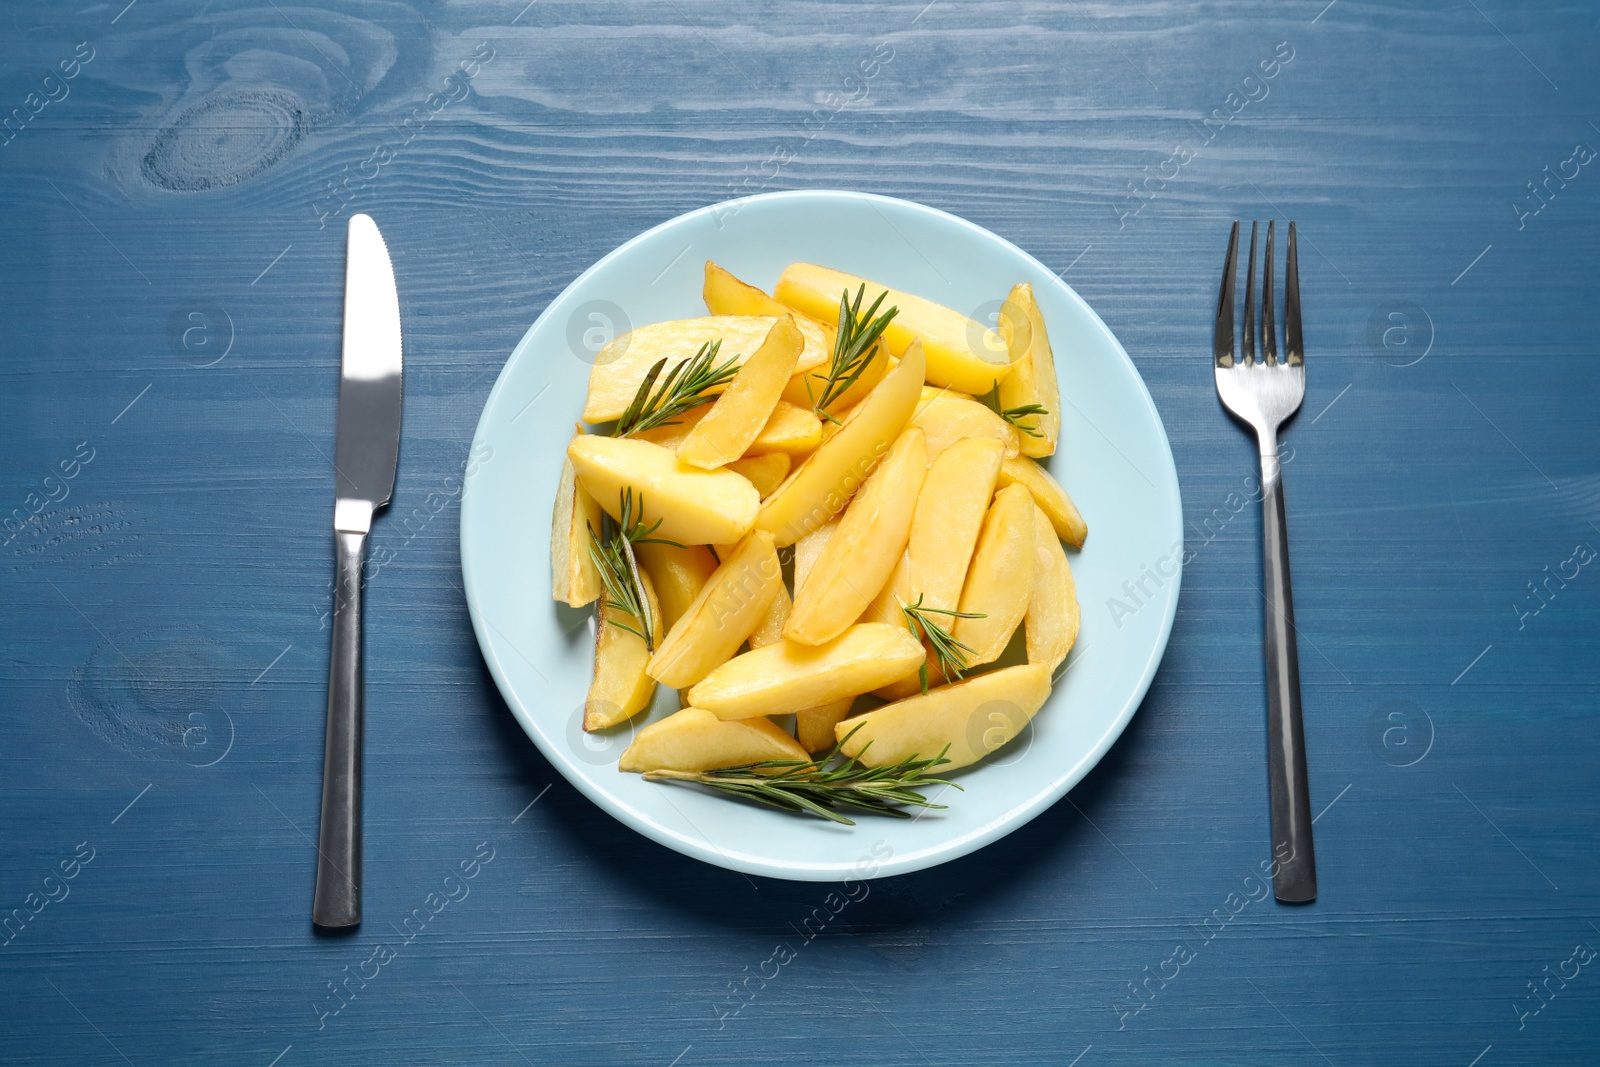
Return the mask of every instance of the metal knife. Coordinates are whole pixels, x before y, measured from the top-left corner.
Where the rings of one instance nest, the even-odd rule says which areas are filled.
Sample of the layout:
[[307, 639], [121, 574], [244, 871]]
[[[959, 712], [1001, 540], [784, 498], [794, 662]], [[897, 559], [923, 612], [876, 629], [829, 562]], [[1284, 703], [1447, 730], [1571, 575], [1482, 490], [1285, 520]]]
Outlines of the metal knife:
[[398, 296], [390, 257], [377, 226], [368, 215], [355, 214], [348, 223], [342, 361], [335, 454], [336, 500], [333, 523], [336, 548], [336, 577], [323, 784], [313, 922], [322, 927], [348, 927], [360, 923], [362, 867], [362, 766], [364, 699], [362, 655], [362, 580], [367, 538], [375, 511], [390, 502], [396, 474], [402, 417], [402, 341]]

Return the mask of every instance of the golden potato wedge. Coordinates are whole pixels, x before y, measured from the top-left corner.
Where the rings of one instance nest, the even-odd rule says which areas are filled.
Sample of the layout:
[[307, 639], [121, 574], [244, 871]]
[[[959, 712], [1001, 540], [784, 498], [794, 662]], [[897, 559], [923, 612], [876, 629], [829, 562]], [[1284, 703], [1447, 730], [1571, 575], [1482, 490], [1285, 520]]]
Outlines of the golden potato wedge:
[[1014, 457], [1020, 454], [1020, 435], [1016, 428], [985, 405], [969, 397], [952, 392], [931, 391], [925, 388], [909, 424], [920, 427], [927, 436], [928, 455], [931, 461], [957, 440], [978, 436], [992, 437], [1003, 445], [1005, 455]]
[[[989, 437], [974, 437], [956, 441], [930, 465], [915, 511], [905, 558], [863, 620], [900, 623], [903, 618], [898, 606], [918, 602], [937, 610], [954, 610], [959, 605], [969, 566], [985, 516], [1004, 447]], [[921, 692], [921, 679], [916, 674], [876, 689], [874, 694], [888, 700], [897, 700]], [[925, 655], [930, 689], [947, 683], [937, 656], [929, 649]], [[955, 620], [935, 615], [933, 620], [950, 629]]]
[[[825, 410], [836, 417], [861, 401], [885, 376], [893, 359], [881, 345], [874, 352], [861, 375], [828, 403]], [[827, 386], [828, 362], [817, 368], [800, 372], [791, 378], [783, 393], [783, 400], [809, 410], [814, 410], [816, 402], [822, 399]]]
[[775, 316], [792, 313], [790, 309], [777, 301], [760, 289], [741, 280], [709, 259], [705, 265], [705, 278], [703, 288], [703, 298], [710, 315]]
[[889, 576], [876, 596], [859, 618], [863, 622], [880, 622], [896, 625], [904, 625], [905, 621], [900, 609], [902, 605], [912, 602], [915, 598], [910, 585], [908, 552], [902, 552]]
[[[808, 411], [780, 399], [766, 425], [747, 450], [749, 454], [784, 452], [792, 456], [803, 456], [815, 448], [822, 440], [822, 424], [820, 418]], [[702, 405], [678, 415], [671, 423], [628, 435], [633, 439], [645, 440], [675, 450], [710, 410], [710, 405]]]
[[628, 438], [634, 440], [644, 440], [674, 451], [700, 421], [710, 410], [710, 404], [703, 404], [676, 415], [669, 423], [628, 434]]
[[743, 456], [766, 425], [792, 373], [803, 348], [803, 338], [792, 316], [784, 315], [776, 321], [760, 347], [747, 358], [726, 388], [675, 449], [679, 459], [692, 466], [707, 469], [721, 467]]
[[799, 589], [829, 541], [837, 526], [837, 520], [824, 524], [795, 542], [793, 560], [794, 564], [793, 575], [794, 588]]
[[854, 698], [847, 697], [816, 708], [806, 709], [796, 713], [796, 739], [809, 753], [816, 754], [830, 749], [836, 744], [835, 726], [848, 715], [854, 702]]
[[850, 628], [831, 642], [818, 646], [802, 646], [786, 640], [738, 655], [715, 669], [687, 693], [687, 702], [729, 720], [798, 712], [864, 693], [915, 670], [922, 660], [922, 648], [905, 628], [867, 622]]
[[648, 574], [660, 600], [662, 621], [658, 632], [663, 636], [669, 632], [692, 604], [719, 564], [709, 548], [704, 545], [679, 546], [656, 543], [641, 543], [634, 547], [639, 564]]
[[1009, 353], [1002, 338], [994, 331], [947, 307], [837, 270], [804, 263], [793, 263], [784, 270], [772, 294], [779, 302], [822, 322], [837, 322], [840, 295], [848, 291], [853, 302], [858, 287], [866, 285], [862, 308], [869, 307], [880, 294], [887, 294], [879, 311], [898, 307], [898, 312], [883, 334], [890, 355], [901, 356], [914, 341], [920, 341], [924, 350], [926, 380], [935, 385], [952, 387], [978, 396], [990, 391], [995, 381], [1003, 380], [1010, 371]]
[[1033, 526], [1036, 509], [1031, 495], [1022, 486], [1010, 486], [999, 491], [984, 520], [964, 584], [959, 611], [983, 616], [978, 618], [955, 618], [951, 636], [973, 650], [968, 656], [968, 667], [992, 662], [1000, 656], [1026, 612], [1033, 588], [1036, 544]]
[[[652, 366], [663, 358], [667, 361], [661, 373], [662, 379], [677, 365], [695, 356], [704, 344], [720, 341], [717, 363], [733, 358], [741, 362], [760, 347], [776, 320], [776, 316], [740, 316], [721, 315], [663, 322], [641, 327], [613, 340], [599, 352], [591, 371], [583, 421], [594, 424], [618, 419], [627, 409]], [[817, 324], [797, 317], [797, 326], [804, 337], [804, 347], [794, 370], [807, 371], [831, 359], [832, 343]]]
[[692, 605], [660, 643], [647, 669], [660, 682], [681, 690], [694, 684], [727, 661], [761, 622], [782, 583], [781, 567], [769, 534], [755, 530], [728, 555], [706, 583]]
[[786, 452], [774, 452], [758, 455], [747, 456], [727, 463], [728, 469], [741, 474], [755, 486], [762, 499], [766, 498], [781, 484], [791, 468], [791, 458]]
[[835, 432], [824, 440], [762, 505], [755, 524], [772, 533], [778, 546], [788, 546], [829, 521], [840, 512], [899, 435], [913, 411], [920, 392], [924, 364], [919, 345], [914, 345], [902, 360], [862, 402], [851, 409]]
[[752, 455], [768, 454], [780, 451], [794, 457], [803, 456], [817, 447], [822, 438], [822, 422], [809, 409], [780, 399], [765, 426], [746, 452]]
[[[707, 308], [714, 315], [756, 315], [769, 316], [800, 313], [778, 302], [759, 288], [744, 282], [713, 262], [707, 260], [703, 293]], [[825, 372], [819, 375], [813, 370], [795, 374], [785, 388], [783, 398], [785, 402], [809, 413], [813, 405], [812, 395], [818, 396], [826, 381], [826, 360], [821, 365]], [[829, 411], [841, 411], [855, 403], [880, 380], [885, 368], [880, 364], [869, 366], [860, 379], [829, 407]], [[828, 352], [832, 352], [834, 345], [836, 315], [816, 323], [823, 331]], [[806, 450], [816, 445], [814, 440]], [[812, 391], [807, 390], [808, 379]]]
[[753, 649], [776, 643], [782, 639], [782, 629], [792, 607], [792, 601], [789, 593], [780, 580], [774, 597], [756, 628], [748, 637], [749, 648]]
[[1030, 664], [996, 670], [893, 703], [839, 723], [835, 730], [846, 754], [871, 767], [891, 765], [912, 758], [932, 759], [942, 752], [949, 761], [930, 772], [937, 775], [975, 763], [1016, 737], [1043, 705], [1051, 690], [1049, 668]]
[[761, 505], [758, 490], [743, 476], [728, 470], [705, 471], [683, 463], [670, 451], [648, 441], [589, 434], [574, 438], [567, 449], [580, 483], [612, 518], [619, 518], [622, 489], [633, 489], [635, 514], [647, 524], [662, 520], [656, 536], [683, 544], [729, 543], [740, 540], [753, 527]]
[[857, 620], [877, 596], [905, 550], [906, 540], [927, 466], [923, 433], [912, 426], [904, 431], [849, 505], [825, 548], [808, 573], [804, 584], [796, 586], [795, 602], [783, 631], [785, 639], [812, 646], [832, 640]]
[[1045, 457], [1055, 453], [1060, 429], [1060, 400], [1058, 380], [1052, 351], [1042, 316], [1035, 301], [1031, 284], [1022, 282], [1012, 289], [1000, 317], [1000, 332], [1007, 344], [1012, 370], [999, 384], [999, 399], [1002, 410], [1037, 404], [1045, 409], [1044, 414], [1027, 417], [1023, 423], [1040, 436], [1022, 434], [1020, 440], [1021, 454], [1032, 457]]
[[[898, 701], [923, 692], [920, 668], [919, 671], [874, 690], [874, 695], [888, 701]], [[925, 654], [924, 664], [928, 673], [928, 687], [929, 691], [946, 684], [949, 680], [944, 674], [937, 655], [924, 644]]]
[[[587, 731], [604, 729], [626, 721], [650, 705], [655, 693], [657, 681], [645, 672], [651, 655], [643, 638], [622, 626], [641, 630], [640, 621], [620, 610], [607, 599], [603, 601], [599, 612], [594, 672], [586, 702], [583, 728]], [[662, 615], [658, 599], [648, 574], [642, 574], [641, 579], [655, 632], [659, 634]]]
[[1070, 565], [1060, 542], [1042, 510], [1036, 511], [1034, 525], [1036, 548], [1033, 588], [1024, 620], [1028, 663], [1045, 665], [1053, 672], [1067, 656], [1078, 635], [1081, 615]]
[[916, 505], [908, 540], [907, 580], [911, 602], [922, 596], [922, 606], [939, 610], [954, 610], [958, 606], [967, 572], [1001, 464], [1004, 446], [990, 437], [978, 436], [956, 440], [931, 462]]
[[725, 722], [701, 708], [688, 707], [640, 730], [619, 762], [619, 771], [640, 773], [663, 771], [696, 772], [779, 759], [809, 759], [808, 755], [792, 737], [765, 717]]
[[920, 391], [917, 409], [919, 413], [925, 405], [936, 398], [947, 397], [979, 402], [977, 398], [965, 392], [947, 387], [942, 387], [925, 384]]
[[602, 590], [600, 578], [589, 551], [590, 527], [599, 532], [602, 522], [602, 511], [598, 503], [577, 481], [576, 470], [571, 460], [566, 459], [557, 491], [552, 521], [551, 554], [552, 591], [554, 599], [575, 607], [587, 605], [598, 598]]
[[1006, 457], [997, 478], [997, 486], [1002, 488], [1014, 484], [1021, 484], [1030, 491], [1039, 507], [1047, 517], [1059, 539], [1081, 549], [1087, 533], [1085, 521], [1063, 487], [1041, 466], [1028, 457]]

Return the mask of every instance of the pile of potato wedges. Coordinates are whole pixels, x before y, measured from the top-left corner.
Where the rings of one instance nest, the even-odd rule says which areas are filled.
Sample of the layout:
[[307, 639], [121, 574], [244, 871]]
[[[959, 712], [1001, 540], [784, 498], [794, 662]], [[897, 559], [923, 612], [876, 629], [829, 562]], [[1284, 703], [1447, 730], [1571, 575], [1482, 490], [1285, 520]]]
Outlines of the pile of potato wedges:
[[[843, 753], [873, 767], [944, 754], [943, 771], [975, 763], [1011, 740], [1043, 705], [1079, 631], [1079, 609], [1065, 544], [1081, 548], [1087, 527], [1070, 497], [1038, 460], [1056, 453], [1061, 423], [1056, 364], [1030, 285], [1014, 286], [993, 329], [942, 305], [825, 267], [797, 262], [784, 270], [771, 296], [708, 261], [704, 289], [707, 316], [646, 325], [614, 339], [596, 358], [555, 501], [551, 554], [553, 598], [574, 607], [598, 603], [595, 667], [583, 723], [586, 730], [615, 728], [650, 707], [659, 684], [679, 690], [680, 711], [639, 730], [619, 764], [622, 771], [703, 771], [778, 759], [812, 760], [846, 739]], [[670, 423], [616, 437], [608, 428], [629, 409], [652, 366], [670, 371], [712, 343], [738, 370]], [[647, 626], [608, 596], [591, 541], [613, 526], [631, 495], [634, 520], [651, 535], [631, 547]], [[844, 295], [896, 310], [856, 376], [825, 405]], [[909, 621], [904, 607], [917, 606], [965, 650], [958, 665], [940, 656]], [[1021, 627], [1027, 662], [995, 667]]]

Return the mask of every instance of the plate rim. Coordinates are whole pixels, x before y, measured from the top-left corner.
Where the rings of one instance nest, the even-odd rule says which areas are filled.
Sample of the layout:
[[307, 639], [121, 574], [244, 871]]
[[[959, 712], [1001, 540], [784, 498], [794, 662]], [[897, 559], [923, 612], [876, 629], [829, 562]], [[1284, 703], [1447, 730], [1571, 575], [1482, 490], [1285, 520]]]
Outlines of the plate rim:
[[[1009, 807], [1004, 813], [960, 835], [923, 848], [875, 861], [875, 870], [864, 872], [862, 861], [830, 863], [803, 862], [784, 867], [766, 858], [723, 851], [707, 835], [697, 839], [658, 824], [653, 817], [590, 782], [529, 714], [507, 677], [487, 628], [494, 629], [477, 604], [468, 528], [474, 479], [465, 478], [457, 533], [464, 594], [476, 642], [501, 696], [524, 732], [563, 778], [599, 808], [635, 832], [694, 859], [737, 872], [794, 881], [812, 882], [882, 878], [923, 870], [964, 857], [1022, 827], [1067, 795], [1100, 761], [1121, 736], [1145, 700], [1167, 650], [1181, 594], [1183, 574], [1182, 553], [1176, 553], [1177, 573], [1170, 579], [1171, 595], [1165, 602], [1158, 635], [1141, 667], [1139, 681], [1090, 751], [1040, 789]], [[1166, 428], [1142, 375], [1117, 336], [1069, 283], [1020, 246], [965, 218], [919, 202], [878, 194], [836, 189], [803, 189], [765, 192], [709, 204], [675, 215], [634, 235], [590, 265], [547, 302], [507, 355], [479, 414], [469, 454], [475, 454], [483, 442], [487, 419], [507, 381], [507, 370], [518, 352], [556, 306], [596, 272], [663, 230], [755, 203], [788, 200], [840, 200], [887, 204], [952, 222], [981, 239], [997, 242], [1053, 278], [1128, 366], [1143, 404], [1154, 422], [1161, 449], [1171, 473], [1167, 503], [1182, 525], [1181, 485]]]

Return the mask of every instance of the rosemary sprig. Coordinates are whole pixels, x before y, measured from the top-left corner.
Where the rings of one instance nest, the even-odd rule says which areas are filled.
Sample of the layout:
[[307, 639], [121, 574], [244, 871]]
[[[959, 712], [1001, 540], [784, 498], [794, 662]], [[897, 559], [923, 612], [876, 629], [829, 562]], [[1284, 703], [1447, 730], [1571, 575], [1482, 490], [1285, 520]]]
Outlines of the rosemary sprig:
[[651, 543], [685, 547], [677, 542], [653, 536], [663, 520], [646, 526], [642, 519], [644, 504], [642, 492], [637, 499], [640, 518], [634, 518], [634, 491], [629, 486], [620, 493], [619, 521], [602, 520], [609, 534], [604, 538], [590, 525], [589, 552], [601, 578], [605, 593], [605, 604], [629, 616], [637, 623], [638, 628], [612, 617], [610, 623], [643, 639], [649, 651], [655, 651], [653, 621], [647, 607], [648, 600], [633, 549], [636, 544]]
[[[984, 613], [971, 613], [923, 606], [924, 594], [919, 594], [916, 604], [902, 606], [902, 611], [912, 635], [926, 640], [938, 660], [941, 671], [946, 680], [960, 680], [968, 664], [968, 657], [976, 652], [970, 646], [955, 639], [949, 631], [928, 616], [934, 612], [952, 618], [986, 618]], [[919, 677], [923, 694], [928, 691], [928, 667], [925, 661], [919, 669]]]
[[1021, 420], [1032, 417], [1049, 414], [1048, 409], [1038, 404], [1028, 404], [1010, 408], [1003, 408], [999, 397], [998, 380], [989, 393], [983, 395], [980, 399], [1005, 420], [1013, 424], [1021, 432], [1037, 438], [1042, 438], [1043, 434], [1034, 427], [1026, 425]]
[[676, 365], [656, 387], [656, 382], [667, 361], [665, 357], [650, 368], [630, 404], [616, 424], [613, 435], [619, 437], [665, 425], [674, 425], [678, 415], [715, 399], [707, 390], [729, 383], [739, 369], [737, 357], [730, 357], [719, 365], [716, 361], [721, 342], [717, 340], [702, 345], [697, 355]]
[[874, 350], [884, 331], [899, 311], [893, 306], [879, 316], [877, 311], [888, 293], [882, 292], [863, 315], [861, 311], [865, 285], [859, 287], [852, 305], [847, 289], [842, 291], [833, 353], [820, 398], [812, 391], [810, 375], [806, 380], [808, 394], [812, 400], [814, 413], [829, 421], [838, 423], [825, 409], [858, 380], [869, 364]]
[[[918, 789], [940, 785], [956, 785], [948, 780], [924, 776], [927, 770], [950, 761], [944, 757], [948, 747], [932, 759], [909, 758], [893, 765], [871, 769], [855, 758], [842, 756], [843, 744], [860, 729], [859, 725], [826, 756], [819, 760], [771, 760], [728, 768], [696, 772], [657, 770], [646, 772], [644, 779], [689, 782], [784, 810], [805, 813], [846, 825], [855, 825], [854, 821], [834, 809], [847, 807], [897, 818], [911, 817], [902, 805], [941, 809], [946, 806], [930, 802]], [[837, 756], [843, 761], [833, 767], [828, 766]]]

